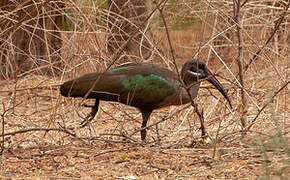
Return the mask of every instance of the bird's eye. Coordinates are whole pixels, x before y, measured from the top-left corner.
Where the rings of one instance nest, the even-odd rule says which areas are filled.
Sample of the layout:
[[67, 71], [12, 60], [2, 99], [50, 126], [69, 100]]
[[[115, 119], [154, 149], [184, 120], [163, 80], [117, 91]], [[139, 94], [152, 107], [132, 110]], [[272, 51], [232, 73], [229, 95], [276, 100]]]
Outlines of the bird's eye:
[[200, 69], [204, 69], [204, 64], [199, 64], [198, 67]]

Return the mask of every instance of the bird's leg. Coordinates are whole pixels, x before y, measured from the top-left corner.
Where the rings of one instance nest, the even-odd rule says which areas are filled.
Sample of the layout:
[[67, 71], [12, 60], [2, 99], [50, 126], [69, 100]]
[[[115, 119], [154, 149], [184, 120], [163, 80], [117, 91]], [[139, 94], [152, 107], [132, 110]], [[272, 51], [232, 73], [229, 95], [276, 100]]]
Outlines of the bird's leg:
[[198, 108], [198, 105], [194, 103], [192, 103], [192, 105], [195, 109], [195, 111], [197, 114], [199, 118], [201, 127], [200, 128], [202, 132], [201, 135], [202, 139], [203, 138], [207, 137], [207, 134], [206, 129], [204, 125], [204, 114], [203, 109], [201, 112]]
[[81, 122], [81, 127], [83, 127], [87, 125], [93, 118], [94, 120], [94, 118], [98, 111], [99, 103], [99, 99], [96, 99], [95, 102], [94, 106], [85, 105], [85, 107], [90, 107], [92, 108], [90, 113], [88, 114], [84, 120], [84, 121]]
[[147, 111], [141, 110], [143, 120], [142, 122], [141, 129], [140, 133], [141, 131], [141, 140], [144, 142], [146, 138], [146, 130], [147, 122], [150, 116], [152, 111]]

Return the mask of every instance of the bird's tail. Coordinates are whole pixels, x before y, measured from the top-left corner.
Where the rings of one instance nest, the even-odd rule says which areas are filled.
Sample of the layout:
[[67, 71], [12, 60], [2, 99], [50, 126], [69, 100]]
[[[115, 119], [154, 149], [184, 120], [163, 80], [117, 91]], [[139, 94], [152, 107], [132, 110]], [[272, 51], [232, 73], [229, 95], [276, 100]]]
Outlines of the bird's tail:
[[78, 81], [78, 79], [73, 79], [75, 80], [71, 80], [64, 83], [60, 86], [60, 93], [62, 96], [69, 97], [85, 97], [91, 86], [89, 85], [92, 83], [86, 83], [85, 85], [83, 81]]
[[72, 81], [68, 81], [64, 83], [60, 86], [60, 93], [62, 96], [69, 97], [74, 97], [72, 93], [74, 88], [71, 82]]

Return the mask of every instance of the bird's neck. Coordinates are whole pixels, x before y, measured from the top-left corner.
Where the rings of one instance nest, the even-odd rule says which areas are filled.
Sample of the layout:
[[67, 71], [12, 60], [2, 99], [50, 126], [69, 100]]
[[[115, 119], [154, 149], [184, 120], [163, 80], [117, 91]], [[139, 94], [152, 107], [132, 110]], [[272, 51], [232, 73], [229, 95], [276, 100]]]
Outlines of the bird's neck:
[[[183, 89], [182, 92], [182, 104], [188, 103], [192, 100], [190, 98], [194, 99], [197, 95], [199, 90], [200, 84], [201, 83], [194, 83], [196, 84], [192, 84], [188, 86], [187, 85], [187, 89], [183, 88], [181, 89]], [[191, 97], [189, 97], [188, 92], [190, 93]]]

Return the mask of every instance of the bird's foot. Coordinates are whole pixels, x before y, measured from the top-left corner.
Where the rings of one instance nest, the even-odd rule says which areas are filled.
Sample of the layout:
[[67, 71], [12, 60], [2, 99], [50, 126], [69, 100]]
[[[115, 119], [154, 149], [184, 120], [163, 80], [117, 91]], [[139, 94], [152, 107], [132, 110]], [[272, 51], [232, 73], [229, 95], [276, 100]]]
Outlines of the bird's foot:
[[85, 117], [84, 121], [82, 121], [80, 125], [81, 125], [81, 128], [85, 127], [90, 121], [91, 123], [92, 118], [93, 120], [94, 118], [95, 117], [98, 110], [95, 106], [91, 106], [85, 105], [85, 107], [91, 107], [92, 109], [90, 113]]

